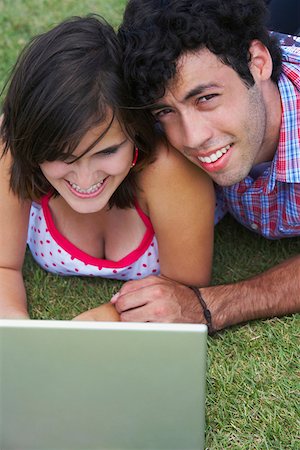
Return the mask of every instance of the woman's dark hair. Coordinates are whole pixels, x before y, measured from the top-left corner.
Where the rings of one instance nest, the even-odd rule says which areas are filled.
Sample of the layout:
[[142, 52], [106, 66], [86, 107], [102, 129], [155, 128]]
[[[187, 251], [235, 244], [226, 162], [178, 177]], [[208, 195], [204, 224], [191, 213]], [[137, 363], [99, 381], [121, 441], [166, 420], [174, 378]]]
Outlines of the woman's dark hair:
[[146, 107], [156, 101], [164, 95], [168, 81], [175, 76], [178, 58], [186, 52], [199, 50], [205, 47], [219, 57], [221, 61], [235, 70], [248, 87], [254, 85], [254, 80], [249, 69], [249, 47], [252, 40], [258, 39], [269, 49], [273, 62], [272, 81], [277, 82], [281, 69], [281, 52], [275, 38], [271, 37], [265, 25], [267, 21], [267, 12], [264, 0], [129, 0], [124, 15], [123, 22], [119, 29], [119, 38], [123, 51], [123, 64], [124, 78], [131, 96], [132, 106]]
[[[10, 151], [12, 156], [10, 187], [21, 199], [38, 198], [52, 189], [39, 167], [42, 162], [66, 159], [72, 154], [87, 131], [109, 118], [108, 112], [118, 119], [126, 132], [140, 147], [138, 164], [133, 168], [110, 199], [110, 206], [114, 205], [123, 208], [133, 205], [136, 186], [135, 180], [137, 171], [144, 166], [150, 157], [147, 146], [136, 138], [132, 120], [123, 107], [126, 103], [126, 96], [122, 79], [120, 46], [113, 28], [100, 16], [90, 15], [85, 17], [73, 17], [68, 19], [49, 31], [33, 38], [20, 55], [9, 79], [9, 86], [3, 106], [3, 117], [0, 134], [4, 144], [4, 154]], [[94, 144], [100, 140], [101, 135]]]

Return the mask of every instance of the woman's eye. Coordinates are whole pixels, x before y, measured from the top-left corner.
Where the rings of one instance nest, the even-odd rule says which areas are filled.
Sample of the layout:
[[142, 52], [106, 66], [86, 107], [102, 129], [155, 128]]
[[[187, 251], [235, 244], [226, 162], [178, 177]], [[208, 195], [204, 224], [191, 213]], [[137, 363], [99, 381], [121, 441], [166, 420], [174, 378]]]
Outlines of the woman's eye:
[[112, 148], [114, 149], [109, 149], [100, 151], [94, 154], [94, 155], [99, 156], [109, 156], [115, 154], [118, 150], [118, 148]]
[[76, 157], [72, 155], [66, 154], [61, 154], [57, 160], [65, 163], [66, 164], [72, 164], [76, 159]]
[[172, 112], [172, 110], [170, 109], [162, 109], [164, 110], [160, 110], [152, 113], [155, 119], [158, 120], [162, 118]]

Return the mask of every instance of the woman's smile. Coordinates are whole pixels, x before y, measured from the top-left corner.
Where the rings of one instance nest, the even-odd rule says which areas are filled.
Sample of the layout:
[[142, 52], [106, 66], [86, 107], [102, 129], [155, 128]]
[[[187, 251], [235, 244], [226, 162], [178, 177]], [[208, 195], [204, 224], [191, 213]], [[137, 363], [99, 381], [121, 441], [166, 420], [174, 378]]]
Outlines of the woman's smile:
[[[127, 175], [131, 167], [134, 155], [134, 146], [132, 141], [125, 135], [121, 126], [117, 119], [112, 120], [109, 116], [108, 119], [88, 131], [80, 142], [78, 146], [70, 157], [70, 161], [64, 160], [46, 161], [40, 165], [42, 171], [47, 180], [53, 187], [75, 211], [82, 213], [90, 213], [99, 211], [106, 207], [111, 197]], [[99, 135], [103, 137], [98, 141]], [[86, 153], [87, 147], [91, 149]]]
[[69, 190], [76, 196], [80, 198], [94, 198], [104, 190], [106, 183], [109, 177], [108, 175], [107, 177], [96, 183], [91, 185], [90, 187], [86, 189], [82, 188], [78, 185], [68, 180], [66, 180]]

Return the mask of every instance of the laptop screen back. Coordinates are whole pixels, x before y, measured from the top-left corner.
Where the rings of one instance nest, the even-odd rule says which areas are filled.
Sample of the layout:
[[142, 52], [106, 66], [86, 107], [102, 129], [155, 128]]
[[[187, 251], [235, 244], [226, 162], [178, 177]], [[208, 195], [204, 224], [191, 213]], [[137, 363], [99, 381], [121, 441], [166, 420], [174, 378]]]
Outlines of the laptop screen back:
[[24, 321], [0, 320], [0, 425], [0, 450], [158, 450], [191, 450], [204, 448], [204, 416], [206, 361], [206, 329], [205, 325], [108, 323], [57, 321]]

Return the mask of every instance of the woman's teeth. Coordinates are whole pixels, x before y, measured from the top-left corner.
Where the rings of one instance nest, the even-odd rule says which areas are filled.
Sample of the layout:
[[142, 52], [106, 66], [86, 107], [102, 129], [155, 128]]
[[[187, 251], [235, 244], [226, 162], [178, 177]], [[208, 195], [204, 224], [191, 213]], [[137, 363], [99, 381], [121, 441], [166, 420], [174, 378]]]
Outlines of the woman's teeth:
[[103, 183], [104, 179], [103, 181], [97, 183], [91, 186], [87, 189], [83, 189], [78, 186], [78, 185], [74, 183], [70, 183], [71, 187], [77, 192], [81, 194], [91, 194], [97, 191]]
[[216, 161], [222, 157], [228, 151], [231, 146], [229, 143], [227, 146], [220, 149], [213, 153], [209, 156], [204, 156], [206, 157], [199, 156], [198, 158], [201, 162], [206, 163], [212, 163]]

